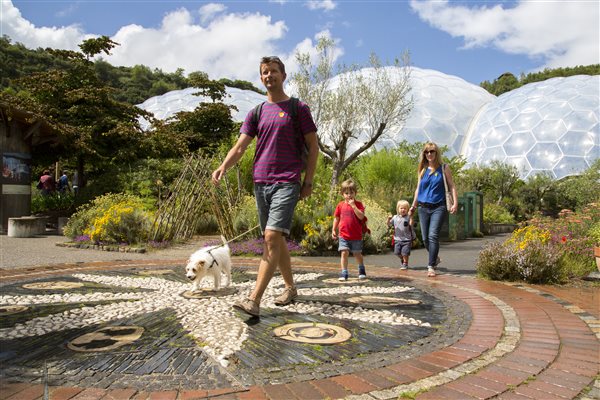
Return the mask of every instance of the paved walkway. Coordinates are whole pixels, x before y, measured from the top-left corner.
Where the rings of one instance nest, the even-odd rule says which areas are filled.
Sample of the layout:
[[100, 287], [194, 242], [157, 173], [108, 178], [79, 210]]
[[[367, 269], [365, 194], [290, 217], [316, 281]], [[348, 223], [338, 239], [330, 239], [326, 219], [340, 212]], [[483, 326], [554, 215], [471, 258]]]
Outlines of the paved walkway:
[[[369, 274], [372, 284], [385, 285], [390, 290], [402, 284], [416, 292], [432, 316], [437, 308], [443, 318], [429, 329], [414, 328], [421, 338], [398, 348], [385, 341], [372, 358], [360, 339], [360, 334], [374, 329], [377, 324], [358, 321], [354, 331], [359, 337], [354, 343], [335, 346], [294, 345], [316, 356], [328, 351], [332, 361], [325, 359], [318, 363], [294, 359], [296, 370], [304, 373], [282, 375], [276, 365], [264, 369], [269, 380], [247, 384], [242, 375], [234, 376], [240, 369], [234, 365], [220, 367], [209, 374], [229, 376], [229, 381], [216, 382], [213, 386], [161, 390], [94, 384], [66, 384], [45, 386], [42, 379], [29, 382], [14, 376], [0, 378], [0, 400], [43, 399], [45, 389], [51, 399], [193, 399], [197, 398], [226, 399], [392, 399], [405, 398], [428, 399], [585, 399], [600, 398], [600, 386], [597, 379], [600, 371], [600, 320], [598, 287], [572, 288], [553, 286], [537, 286], [484, 281], [473, 276], [473, 262], [460, 263], [461, 252], [464, 260], [471, 260], [484, 240], [445, 244], [441, 254], [446, 265], [444, 273], [432, 279], [426, 277], [417, 251], [414, 257], [416, 267], [408, 271], [397, 270], [394, 256], [369, 257]], [[85, 263], [64, 258], [62, 263], [40, 266], [4, 264], [0, 274], [3, 290], [19, 290], [17, 283], [73, 279], [80, 274], [113, 274], [117, 276], [137, 270], [158, 271], [171, 268], [179, 274], [190, 249], [185, 247], [167, 254], [135, 255], [129, 259], [98, 261], [101, 252], [92, 252]], [[335, 259], [297, 258], [294, 264], [295, 272], [301, 274], [320, 274], [322, 279], [335, 276], [339, 268]], [[260, 326], [280, 324], [300, 314], [274, 308], [264, 308]], [[269, 343], [279, 340], [271, 336], [263, 340], [253, 322], [247, 321], [248, 339], [240, 354], [251, 354], [251, 349], [262, 341]], [[251, 361], [259, 367], [269, 359], [279, 360], [281, 367], [291, 355], [284, 352], [273, 354], [268, 346]], [[256, 270], [258, 259], [235, 258], [236, 278]], [[306, 282], [300, 286], [300, 304], [310, 304], [318, 299], [311, 295], [312, 286], [332, 286], [324, 281], [316, 283]], [[381, 337], [402, 338], [412, 327], [406, 325], [389, 330], [382, 329]], [[304, 316], [310, 320], [348, 326], [342, 318]], [[335, 352], [344, 352], [344, 346], [355, 346], [366, 353], [340, 356]], [[4, 347], [0, 352], [4, 369], [11, 356]], [[155, 379], [161, 374], [149, 373], [143, 378]], [[13, 255], [3, 254], [3, 260], [13, 259]], [[6, 237], [0, 237], [5, 252]], [[39, 338], [49, 338], [39, 331]], [[374, 307], [378, 311], [390, 309]]]

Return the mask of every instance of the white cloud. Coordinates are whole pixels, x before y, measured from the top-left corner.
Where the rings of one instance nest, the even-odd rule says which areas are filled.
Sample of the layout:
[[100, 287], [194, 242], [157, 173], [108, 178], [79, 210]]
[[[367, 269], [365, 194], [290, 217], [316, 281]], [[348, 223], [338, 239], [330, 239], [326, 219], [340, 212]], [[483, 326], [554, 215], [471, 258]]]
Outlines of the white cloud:
[[[114, 48], [110, 56], [102, 55], [105, 60], [116, 66], [146, 65], [152, 69], [158, 68], [166, 72], [173, 72], [178, 68], [183, 68], [186, 74], [195, 71], [204, 71], [213, 79], [225, 78], [247, 80], [261, 88], [257, 65], [263, 55], [279, 55], [286, 65], [286, 69], [290, 74], [298, 70], [295, 55], [297, 50], [308, 51], [314, 56], [316, 43], [309, 38], [301, 41], [289, 52], [282, 51], [281, 44], [288, 30], [284, 21], [273, 21], [270, 16], [257, 13], [226, 13], [223, 4], [211, 3], [199, 8], [196, 14], [185, 8], [180, 8], [165, 15], [159, 27], [149, 28], [134, 24], [122, 27], [110, 38], [121, 45]], [[11, 1], [2, 0], [0, 20], [3, 31], [14, 42], [19, 42], [30, 48], [45, 47], [77, 50], [82, 40], [97, 36], [88, 34], [78, 25], [63, 27], [36, 27], [24, 18]], [[323, 31], [314, 36], [315, 41], [320, 35], [332, 35], [327, 31]], [[338, 58], [343, 52], [339, 47], [335, 53]]]
[[326, 11], [330, 11], [336, 8], [337, 4], [332, 0], [310, 0], [306, 2], [307, 7], [311, 10], [315, 10], [322, 9]]
[[216, 15], [226, 10], [226, 6], [222, 4], [216, 3], [210, 3], [201, 7], [199, 11], [201, 18], [201, 23], [204, 24], [206, 23]]
[[128, 65], [141, 64], [171, 72], [178, 68], [183, 68], [186, 73], [199, 70], [206, 72], [212, 78], [216, 79], [224, 77], [258, 82], [258, 62], [263, 55], [277, 54], [277, 42], [284, 37], [287, 27], [283, 21], [272, 22], [270, 17], [256, 13], [238, 14], [224, 14], [212, 19], [206, 27], [195, 24], [189, 10], [180, 9], [167, 14], [164, 18], [161, 26], [157, 29], [131, 25], [123, 27], [111, 38], [122, 45], [113, 49], [113, 54], [106, 60], [116, 65]]
[[2, 0], [0, 3], [0, 35], [6, 35], [10, 37], [13, 42], [19, 42], [29, 48], [48, 47], [73, 50], [78, 50], [78, 44], [83, 40], [94, 36], [85, 34], [79, 25], [74, 25], [59, 27], [37, 27], [27, 20], [23, 18], [19, 10], [13, 6], [12, 1], [8, 0]]
[[455, 37], [464, 37], [466, 48], [491, 46], [510, 54], [523, 54], [533, 58], [541, 58], [545, 64], [539, 68], [550, 68], [600, 63], [600, 27], [598, 18], [600, 3], [594, 0], [552, 1], [521, 1], [511, 8], [506, 8], [502, 5], [470, 7], [450, 4], [447, 0], [423, 1], [411, 0], [411, 6], [421, 19]]

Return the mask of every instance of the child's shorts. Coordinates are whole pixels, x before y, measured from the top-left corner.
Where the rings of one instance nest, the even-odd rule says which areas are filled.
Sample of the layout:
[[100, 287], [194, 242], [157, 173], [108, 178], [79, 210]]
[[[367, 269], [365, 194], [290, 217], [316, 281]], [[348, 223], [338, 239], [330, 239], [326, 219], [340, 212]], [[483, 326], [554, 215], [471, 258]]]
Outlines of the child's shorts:
[[347, 240], [340, 237], [339, 240], [339, 244], [338, 249], [339, 251], [348, 250], [353, 253], [362, 253], [363, 245], [363, 241], [361, 240]]
[[394, 254], [398, 256], [409, 256], [411, 252], [411, 242], [409, 241], [396, 241], [394, 244]]

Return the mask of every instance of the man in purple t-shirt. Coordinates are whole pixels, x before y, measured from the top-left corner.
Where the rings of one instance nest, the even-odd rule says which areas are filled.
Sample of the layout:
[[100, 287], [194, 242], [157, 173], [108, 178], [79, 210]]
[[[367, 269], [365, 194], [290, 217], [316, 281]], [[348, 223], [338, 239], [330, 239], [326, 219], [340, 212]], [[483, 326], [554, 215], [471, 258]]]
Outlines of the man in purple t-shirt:
[[[259, 267], [257, 280], [254, 289], [246, 299], [236, 303], [234, 307], [252, 316], [259, 316], [261, 298], [278, 266], [285, 284], [285, 291], [275, 299], [275, 305], [288, 305], [298, 296], [293, 280], [290, 257], [285, 238], [289, 234], [294, 210], [298, 200], [310, 196], [312, 192], [312, 184], [318, 156], [317, 130], [307, 105], [299, 101], [297, 116], [300, 133], [298, 132], [290, 115], [290, 97], [285, 94], [283, 87], [286, 76], [284, 63], [277, 57], [262, 57], [260, 64], [260, 78], [267, 90], [267, 101], [263, 104], [258, 124], [253, 123], [253, 111], [249, 112], [241, 128], [241, 133], [236, 143], [228, 153], [223, 162], [212, 174], [212, 180], [217, 185], [227, 170], [241, 158], [251, 141], [256, 137], [257, 141], [253, 169], [254, 189], [261, 228], [265, 241], [263, 254]], [[310, 149], [303, 182], [301, 183], [302, 163], [302, 153], [305, 145]]]

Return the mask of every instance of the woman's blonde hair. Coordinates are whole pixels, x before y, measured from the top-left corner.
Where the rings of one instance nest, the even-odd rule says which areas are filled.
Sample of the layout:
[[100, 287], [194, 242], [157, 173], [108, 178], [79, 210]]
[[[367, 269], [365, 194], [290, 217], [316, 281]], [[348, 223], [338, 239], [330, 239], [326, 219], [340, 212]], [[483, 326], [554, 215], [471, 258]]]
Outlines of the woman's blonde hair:
[[408, 209], [410, 208], [410, 205], [408, 201], [406, 200], [399, 200], [397, 203], [396, 210], [398, 215], [400, 212], [400, 208], [404, 206], [405, 207]]
[[434, 163], [438, 165], [432, 165], [436, 168], [443, 164], [442, 155], [438, 146], [433, 141], [425, 143], [421, 152], [420, 157], [418, 168], [418, 176], [421, 177], [426, 169], [430, 166], [426, 156], [425, 152], [430, 150], [434, 150], [436, 154]]
[[347, 191], [351, 191], [355, 193], [357, 193], [357, 186], [355, 182], [351, 179], [348, 179], [341, 183], [340, 191], [341, 195]]

